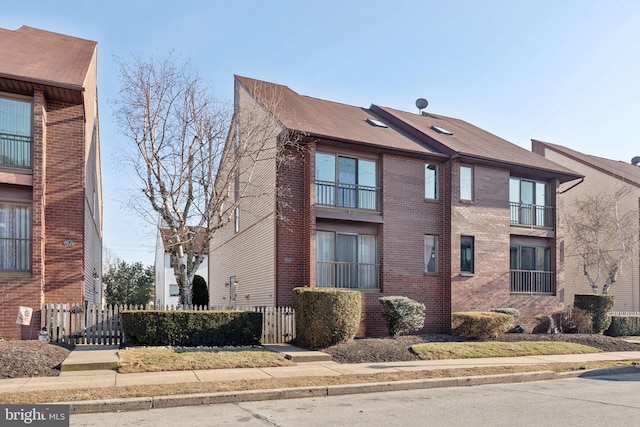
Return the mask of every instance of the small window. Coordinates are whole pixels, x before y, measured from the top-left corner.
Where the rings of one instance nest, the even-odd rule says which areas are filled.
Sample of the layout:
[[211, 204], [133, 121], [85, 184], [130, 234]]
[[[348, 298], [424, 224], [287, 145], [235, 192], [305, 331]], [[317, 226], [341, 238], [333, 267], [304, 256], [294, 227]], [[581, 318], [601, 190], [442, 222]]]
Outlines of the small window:
[[437, 167], [435, 164], [425, 164], [425, 199], [437, 199], [438, 196]]
[[236, 207], [234, 210], [234, 229], [236, 233], [239, 232], [239, 207]]
[[471, 166], [461, 165], [460, 168], [460, 200], [473, 200], [473, 170]]
[[460, 249], [460, 273], [473, 274], [474, 272], [474, 236], [461, 236]]
[[425, 235], [424, 242], [425, 271], [425, 273], [438, 273], [438, 236], [434, 235]]
[[170, 296], [179, 296], [179, 289], [177, 284], [171, 284], [170, 287]]
[[442, 127], [441, 127], [433, 125], [432, 124], [431, 129], [441, 134], [448, 135], [453, 135], [453, 132], [450, 131]]
[[378, 120], [371, 118], [367, 118], [367, 122], [372, 125], [378, 127], [385, 128], [389, 127], [386, 124]]

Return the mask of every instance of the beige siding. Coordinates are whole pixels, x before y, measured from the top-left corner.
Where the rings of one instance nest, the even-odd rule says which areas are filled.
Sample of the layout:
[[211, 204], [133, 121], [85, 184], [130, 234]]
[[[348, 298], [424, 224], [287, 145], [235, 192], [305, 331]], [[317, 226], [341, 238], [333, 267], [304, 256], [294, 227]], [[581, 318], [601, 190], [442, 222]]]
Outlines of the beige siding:
[[[586, 176], [584, 182], [563, 194], [565, 209], [569, 209], [574, 201], [579, 198], [602, 191], [613, 191], [622, 185], [621, 181], [611, 176], [601, 172], [589, 166], [571, 159], [551, 150], [545, 150], [545, 157]], [[636, 262], [626, 264], [618, 277], [618, 281], [611, 286], [610, 294], [615, 296], [615, 310], [640, 310], [640, 287], [638, 273], [639, 266], [636, 257]], [[570, 237], [565, 233], [566, 238], [565, 249], [565, 300], [566, 304], [573, 304], [574, 294], [588, 294], [592, 292], [590, 287], [582, 271], [581, 263], [577, 256], [571, 251], [571, 244]], [[621, 207], [623, 212], [628, 212], [632, 210], [638, 211], [638, 201], [640, 197], [640, 189], [630, 186], [633, 192], [624, 199]], [[576, 182], [570, 182], [563, 185], [561, 190], [566, 189]]]
[[[258, 161], [247, 158], [241, 160], [239, 188], [236, 193], [232, 180], [231, 189], [227, 188], [230, 199], [226, 206], [231, 206], [235, 201], [235, 196], [239, 194], [239, 230], [235, 231], [233, 208], [228, 212], [225, 219], [228, 223], [214, 235], [210, 245], [209, 287], [212, 305], [229, 305], [230, 299], [229, 277], [235, 276], [239, 284], [236, 291], [236, 305], [256, 305], [273, 306], [275, 302], [275, 278], [276, 156], [277, 139], [280, 129], [272, 119], [253, 100], [243, 89], [239, 88], [236, 94], [236, 105], [239, 109], [240, 140], [242, 144], [246, 143], [253, 144], [257, 148], [266, 141], [259, 154]], [[234, 143], [232, 138], [229, 143]]]

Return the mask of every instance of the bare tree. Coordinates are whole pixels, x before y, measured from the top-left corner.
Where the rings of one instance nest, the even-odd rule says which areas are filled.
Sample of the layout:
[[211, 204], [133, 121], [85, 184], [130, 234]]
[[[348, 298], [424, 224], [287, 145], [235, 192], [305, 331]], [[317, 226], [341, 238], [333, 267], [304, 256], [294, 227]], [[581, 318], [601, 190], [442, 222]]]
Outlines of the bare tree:
[[576, 200], [573, 204], [569, 206], [565, 215], [565, 221], [571, 241], [571, 249], [581, 260], [583, 272], [594, 294], [608, 294], [611, 286], [615, 283], [625, 263], [632, 262], [634, 255], [637, 251], [639, 237], [638, 216], [638, 210], [634, 209], [625, 212], [622, 207], [622, 201], [632, 191], [627, 187], [621, 187], [612, 191], [601, 191]]
[[[119, 60], [121, 85], [119, 98], [116, 102], [115, 116], [122, 133], [137, 148], [126, 155], [126, 160], [132, 165], [142, 189], [130, 199], [130, 206], [150, 223], [165, 228], [165, 238], [181, 297], [181, 304], [188, 306], [192, 305], [192, 280], [207, 253], [209, 243], [215, 232], [233, 219], [242, 199], [273, 190], [256, 180], [254, 174], [260, 163], [277, 157], [276, 140], [280, 132], [265, 115], [247, 108], [240, 114], [212, 97], [205, 82], [184, 62], [171, 55], [158, 60], [136, 57], [129, 63]], [[276, 102], [278, 97], [269, 97]]]

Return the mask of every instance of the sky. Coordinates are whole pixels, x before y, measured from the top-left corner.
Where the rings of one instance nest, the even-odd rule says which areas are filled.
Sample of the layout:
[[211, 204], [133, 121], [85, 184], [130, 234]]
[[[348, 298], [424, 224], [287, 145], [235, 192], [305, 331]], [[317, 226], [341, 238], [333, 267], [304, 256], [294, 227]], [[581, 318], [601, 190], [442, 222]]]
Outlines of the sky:
[[98, 84], [104, 208], [104, 247], [123, 260], [153, 265], [157, 231], [126, 208], [127, 196], [140, 187], [131, 171], [120, 161], [120, 155], [136, 148], [122, 136], [113, 119], [114, 101], [118, 99], [120, 85], [117, 58], [128, 61], [135, 55], [162, 57], [174, 51], [208, 82], [218, 100], [232, 104], [234, 74], [286, 85], [300, 94], [363, 107], [373, 104], [417, 112], [415, 100], [421, 97], [429, 100], [428, 112], [460, 118], [530, 150], [532, 138], [555, 143], [586, 153], [627, 162], [640, 153], [636, 128], [640, 114], [640, 2], [633, 0], [482, 0], [391, 0], [180, 0], [35, 0], [2, 4], [0, 27], [13, 30], [25, 25], [98, 42]]

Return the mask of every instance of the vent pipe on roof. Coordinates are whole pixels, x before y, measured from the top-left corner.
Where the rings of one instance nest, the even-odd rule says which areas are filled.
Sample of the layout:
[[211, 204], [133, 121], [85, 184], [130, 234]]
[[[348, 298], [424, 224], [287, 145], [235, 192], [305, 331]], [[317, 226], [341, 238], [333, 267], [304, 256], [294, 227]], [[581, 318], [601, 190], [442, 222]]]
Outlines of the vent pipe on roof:
[[640, 156], [636, 156], [631, 159], [631, 164], [635, 166], [639, 166], [637, 165], [640, 164]]

